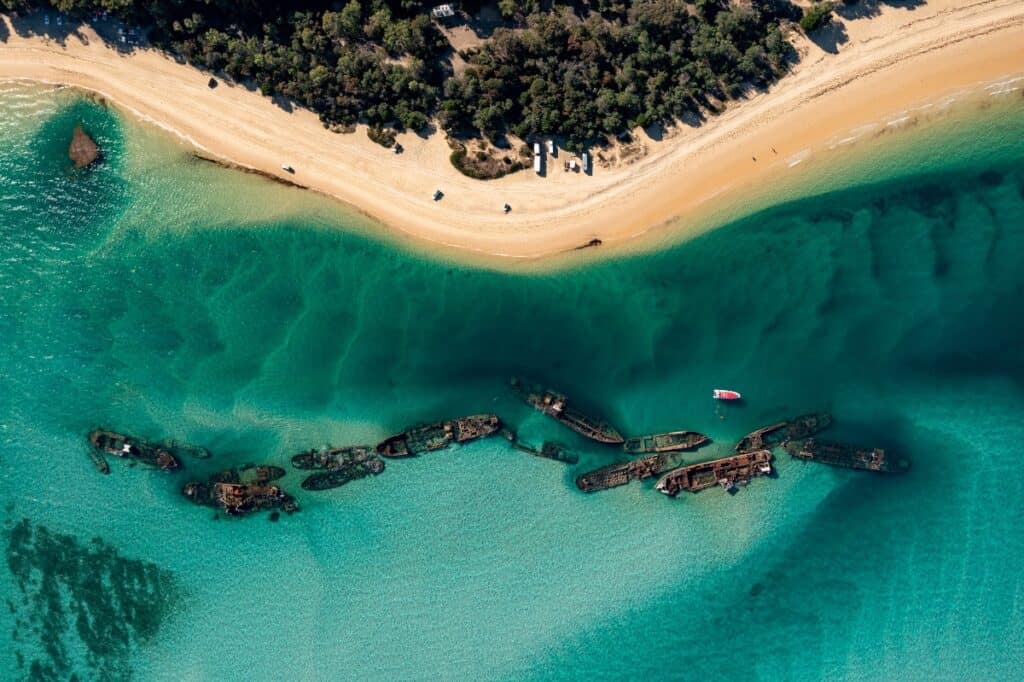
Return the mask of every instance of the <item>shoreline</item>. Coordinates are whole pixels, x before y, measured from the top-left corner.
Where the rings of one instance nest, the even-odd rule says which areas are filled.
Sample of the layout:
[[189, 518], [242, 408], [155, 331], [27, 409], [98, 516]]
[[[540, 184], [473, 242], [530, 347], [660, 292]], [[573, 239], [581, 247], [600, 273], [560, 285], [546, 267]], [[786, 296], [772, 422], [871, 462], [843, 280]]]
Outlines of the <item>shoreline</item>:
[[[650, 151], [634, 164], [608, 169], [595, 166], [592, 176], [555, 171], [539, 179], [530, 170], [486, 182], [464, 177], [450, 165], [443, 132], [423, 139], [409, 132], [398, 137], [406, 151], [400, 156], [368, 140], [363, 125], [355, 134], [331, 134], [309, 110], [286, 111], [257, 93], [222, 81], [216, 89], [207, 88], [208, 74], [149, 49], [126, 54], [105, 46], [89, 27], [78, 28], [60, 44], [45, 37], [20, 35], [3, 16], [10, 35], [0, 42], [0, 79], [67, 85], [94, 92], [117, 107], [176, 136], [197, 158], [331, 196], [379, 224], [385, 238], [392, 230], [415, 241], [499, 260], [535, 260], [585, 250], [588, 255], [643, 247], [652, 240], [677, 242], [705, 231], [713, 220], [742, 205], [744, 214], [758, 209], [756, 194], [770, 199], [773, 191], [809, 174], [807, 160], [826, 150], [862, 143], [855, 133], [963, 90], [978, 90], [993, 81], [1024, 72], [1024, 6], [1004, 0], [989, 0], [962, 7], [945, 0], [911, 9], [880, 7], [881, 16], [843, 21], [847, 41], [834, 56], [801, 37], [794, 41], [802, 57], [791, 72], [766, 92], [728, 105], [726, 111], [694, 129], [678, 123], [661, 142], [639, 138]], [[296, 166], [295, 176], [280, 171], [282, 162]], [[446, 193], [441, 203], [431, 199], [435, 187]], [[506, 201], [514, 208], [506, 217], [499, 208]]]

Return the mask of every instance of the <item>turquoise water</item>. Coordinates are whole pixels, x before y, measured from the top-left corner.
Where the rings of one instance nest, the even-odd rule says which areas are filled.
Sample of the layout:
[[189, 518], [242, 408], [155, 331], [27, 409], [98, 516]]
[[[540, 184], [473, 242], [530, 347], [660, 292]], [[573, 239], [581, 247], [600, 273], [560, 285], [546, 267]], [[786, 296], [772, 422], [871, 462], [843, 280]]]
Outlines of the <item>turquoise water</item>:
[[[7, 560], [0, 581], [9, 606], [0, 614], [0, 671], [45, 678], [231, 679], [241, 669], [254, 679], [611, 679], [649, 677], [731, 679], [1014, 679], [1024, 656], [1022, 585], [1024, 482], [1020, 474], [1024, 312], [1024, 110], [1009, 102], [977, 114], [961, 145], [928, 136], [872, 175], [851, 172], [849, 189], [780, 205], [671, 249], [546, 273], [503, 273], [445, 261], [372, 239], [364, 226], [320, 199], [192, 160], [177, 146], [68, 91], [6, 85], [0, 93], [0, 378], [0, 479]], [[576, 473], [614, 458], [523, 407], [504, 388], [513, 373], [556, 384], [630, 434], [676, 428], [700, 429], [717, 442], [701, 456], [722, 453], [745, 431], [780, 417], [826, 407], [837, 415], [836, 436], [887, 447], [915, 462], [908, 476], [886, 478], [780, 460], [776, 479], [756, 481], [733, 497], [716, 490], [672, 500], [641, 484], [586, 497], [571, 485]], [[315, 445], [371, 442], [412, 421], [495, 410], [534, 443], [553, 435], [582, 454], [578, 468], [522, 455], [496, 439], [389, 465], [386, 473], [327, 493], [302, 493], [294, 471], [285, 479], [303, 510], [272, 525], [265, 516], [221, 521], [176, 495], [186, 478], [113, 464], [110, 477], [93, 472], [83, 435], [98, 425], [205, 445], [215, 458], [187, 464], [194, 475], [248, 461], [284, 463], [293, 452]], [[65, 156], [71, 128], [81, 119], [107, 154], [94, 171], [74, 172]], [[708, 396], [714, 386], [736, 387], [749, 398], [743, 407], [718, 411]]]

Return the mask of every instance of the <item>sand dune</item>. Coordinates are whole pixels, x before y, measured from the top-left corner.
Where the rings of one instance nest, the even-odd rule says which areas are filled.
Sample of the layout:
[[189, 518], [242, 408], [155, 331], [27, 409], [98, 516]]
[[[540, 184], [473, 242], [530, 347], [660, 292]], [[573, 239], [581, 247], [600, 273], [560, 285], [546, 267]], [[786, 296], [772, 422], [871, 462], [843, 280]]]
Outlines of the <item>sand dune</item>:
[[[565, 251], [596, 239], [617, 243], [654, 230], [695, 230], [696, 217], [752, 186], [764, 188], [784, 174], [799, 172], [804, 151], [844, 140], [863, 127], [950, 92], [1024, 72], [1024, 4], [1016, 0], [993, 0], [969, 3], [939, 0], [911, 8], [880, 6], [878, 16], [844, 21], [837, 41], [822, 41], [824, 48], [800, 37], [796, 42], [802, 58], [793, 71], [769, 91], [731, 105], [726, 112], [695, 129], [681, 124], [658, 142], [641, 137], [647, 153], [634, 163], [613, 168], [596, 167], [592, 176], [563, 172], [559, 163], [544, 178], [525, 171], [494, 181], [478, 181], [462, 176], [448, 162], [449, 149], [441, 133], [424, 140], [411, 133], [398, 136], [406, 151], [399, 156], [369, 141], [363, 129], [349, 135], [327, 132], [313, 113], [303, 110], [287, 111], [242, 86], [207, 87], [208, 74], [178, 63], [155, 50], [136, 50], [129, 55], [107, 47], [89, 27], [81, 27], [61, 41], [18, 33], [5, 18], [10, 35], [0, 45], [0, 79], [22, 79], [64, 83], [96, 91], [137, 115], [167, 128], [210, 157], [280, 176], [342, 200], [383, 223], [382, 229], [397, 229], [424, 240], [468, 250], [516, 258], [537, 257]], [[443, 201], [432, 201], [434, 189], [443, 189]], [[281, 170], [282, 163], [296, 168], [293, 176]], [[514, 208], [507, 216], [500, 210], [506, 202]]]

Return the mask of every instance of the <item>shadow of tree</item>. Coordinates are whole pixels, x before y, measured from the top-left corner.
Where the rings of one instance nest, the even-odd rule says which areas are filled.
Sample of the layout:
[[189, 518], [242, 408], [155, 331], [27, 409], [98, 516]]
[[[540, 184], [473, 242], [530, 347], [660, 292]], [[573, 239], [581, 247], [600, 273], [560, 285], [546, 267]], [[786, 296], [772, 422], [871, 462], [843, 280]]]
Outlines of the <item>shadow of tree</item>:
[[436, 133], [438, 132], [438, 126], [433, 122], [429, 122], [421, 128], [412, 131], [419, 137], [424, 140], [428, 139]]
[[839, 50], [839, 46], [848, 42], [849, 38], [845, 26], [840, 22], [833, 21], [828, 24], [808, 34], [809, 39], [824, 51], [833, 54], [837, 54]]
[[513, 24], [504, 20], [498, 12], [496, 6], [487, 6], [473, 14], [468, 8], [464, 8], [454, 16], [443, 19], [442, 27], [449, 30], [459, 28], [468, 28], [478, 39], [487, 39], [493, 36], [496, 29], [501, 28], [511, 28]]
[[286, 112], [291, 113], [295, 110], [295, 106], [292, 100], [283, 94], [276, 93], [271, 96], [271, 100], [274, 105]]
[[665, 127], [661, 122], [656, 122], [645, 127], [644, 132], [648, 138], [649, 138], [653, 141], [661, 141], [664, 139], [665, 131]]
[[684, 113], [678, 120], [681, 123], [693, 128], [699, 128], [706, 122], [707, 117], [701, 110], [692, 110]]
[[508, 27], [512, 24], [505, 21], [501, 15], [496, 4], [484, 4], [474, 15], [468, 15], [465, 23], [474, 33], [479, 38], [486, 39], [491, 37], [497, 28]]
[[[150, 47], [146, 36], [113, 19], [82, 20], [70, 17], [58, 12], [45, 10], [9, 17], [10, 27], [19, 36], [27, 38], [38, 37], [48, 39], [61, 46], [65, 46], [69, 37], [73, 37], [84, 45], [90, 44], [90, 37], [81, 29], [88, 27], [92, 29], [106, 47], [125, 53], [130, 53], [140, 48]], [[7, 26], [0, 21], [0, 30], [6, 35], [0, 36], [0, 40], [6, 40]]]
[[837, 3], [834, 13], [845, 19], [854, 19], [875, 17], [881, 13], [883, 7], [887, 6], [909, 10], [913, 10], [925, 4], [927, 0], [861, 0], [852, 4]]

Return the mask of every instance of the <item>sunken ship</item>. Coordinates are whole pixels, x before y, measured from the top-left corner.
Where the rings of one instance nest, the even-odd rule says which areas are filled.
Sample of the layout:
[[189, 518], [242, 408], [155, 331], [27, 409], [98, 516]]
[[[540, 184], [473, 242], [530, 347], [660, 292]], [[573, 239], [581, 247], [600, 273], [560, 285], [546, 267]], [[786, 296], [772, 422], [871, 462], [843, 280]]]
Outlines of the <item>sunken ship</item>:
[[152, 467], [167, 471], [179, 469], [181, 465], [177, 457], [164, 447], [122, 434], [104, 430], [94, 430], [88, 436], [89, 442], [97, 452], [91, 453], [94, 464], [103, 473], [109, 473], [109, 467], [99, 454], [104, 453], [145, 464]]
[[772, 454], [770, 450], [762, 449], [716, 460], [684, 466], [673, 470], [664, 475], [654, 486], [665, 494], [673, 497], [682, 491], [698, 492], [717, 484], [723, 488], [732, 491], [739, 485], [744, 485], [755, 477], [770, 475], [772, 471]]
[[635, 480], [637, 481], [658, 476], [674, 469], [680, 464], [678, 458], [671, 453], [661, 453], [633, 460], [611, 464], [583, 474], [577, 477], [576, 484], [579, 489], [584, 492], [593, 492], [623, 485]]
[[294, 455], [291, 459], [292, 465], [298, 469], [334, 469], [366, 461], [368, 457], [374, 456], [374, 446], [350, 446], [349, 447], [331, 448], [320, 450], [312, 449], [308, 451]]
[[213, 475], [207, 482], [193, 481], [183, 486], [182, 495], [195, 504], [217, 508], [232, 516], [241, 516], [261, 510], [282, 510], [290, 513], [298, 510], [298, 506], [293, 497], [271, 482], [285, 475], [285, 470], [279, 467], [260, 465], [228, 470]]
[[656, 453], [689, 450], [698, 448], [710, 442], [709, 438], [703, 434], [692, 431], [675, 431], [665, 433], [629, 438], [623, 444], [623, 450], [629, 454]]
[[566, 396], [552, 390], [528, 386], [516, 377], [510, 381], [514, 391], [526, 402], [540, 412], [551, 417], [557, 421], [583, 436], [602, 443], [613, 444], [622, 444], [625, 440], [616, 429], [604, 421], [590, 417], [578, 411], [570, 405]]
[[832, 416], [827, 413], [812, 413], [776, 423], [754, 431], [742, 438], [736, 446], [736, 452], [741, 453], [764, 449], [769, 449], [783, 445], [789, 441], [808, 438], [828, 428], [832, 423]]
[[576, 464], [578, 461], [578, 455], [567, 450], [559, 444], [551, 441], [544, 441], [539, 449], [531, 445], [520, 440], [515, 432], [508, 429], [503, 429], [502, 434], [505, 439], [508, 440], [513, 448], [520, 451], [537, 457], [549, 459], [569, 464]]
[[445, 448], [453, 444], [463, 443], [492, 435], [498, 432], [502, 425], [499, 418], [492, 414], [479, 414], [441, 422], [413, 427], [386, 439], [375, 447], [376, 451], [380, 456], [396, 458], [408, 457]]
[[911, 467], [909, 461], [901, 457], [893, 461], [882, 448], [866, 448], [829, 441], [823, 441], [811, 438], [804, 441], [792, 441], [786, 445], [787, 452], [795, 458], [807, 461], [814, 461], [838, 467], [887, 473], [903, 473]]
[[385, 463], [374, 454], [364, 461], [330, 469], [313, 474], [304, 479], [301, 485], [302, 489], [313, 491], [320, 491], [339, 487], [348, 483], [368, 476], [381, 474], [385, 468]]

